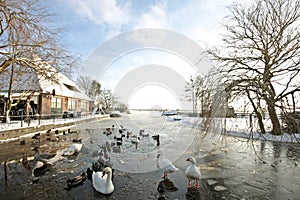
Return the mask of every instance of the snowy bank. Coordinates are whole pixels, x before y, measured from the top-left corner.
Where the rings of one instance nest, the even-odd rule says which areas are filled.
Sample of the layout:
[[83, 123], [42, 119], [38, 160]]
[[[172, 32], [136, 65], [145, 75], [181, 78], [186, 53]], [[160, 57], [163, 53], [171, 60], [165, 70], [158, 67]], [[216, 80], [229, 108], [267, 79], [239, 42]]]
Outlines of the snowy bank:
[[[284, 133], [281, 135], [274, 135], [269, 132], [262, 134], [259, 131], [259, 129], [256, 121], [254, 119], [251, 127], [251, 124], [248, 118], [222, 118], [224, 119], [218, 118], [222, 121], [221, 125], [217, 123], [213, 124], [217, 124], [221, 127], [215, 127], [214, 130], [219, 129], [217, 130], [221, 130], [222, 134], [227, 135], [252, 139], [281, 142], [292, 143], [300, 143], [300, 134], [298, 133], [292, 134]], [[203, 130], [204, 128], [204, 123], [203, 118], [193, 117], [184, 117], [181, 121], [182, 124]], [[265, 120], [264, 122], [267, 130], [270, 131], [271, 127], [270, 120]]]

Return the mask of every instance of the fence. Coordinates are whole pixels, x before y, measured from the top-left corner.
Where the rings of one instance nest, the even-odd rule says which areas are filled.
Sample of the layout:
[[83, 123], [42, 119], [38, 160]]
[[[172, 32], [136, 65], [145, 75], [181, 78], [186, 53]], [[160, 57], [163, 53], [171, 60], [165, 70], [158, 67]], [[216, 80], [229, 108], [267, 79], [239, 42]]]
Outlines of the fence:
[[20, 128], [32, 126], [36, 126], [48, 124], [60, 123], [64, 123], [78, 120], [87, 119], [95, 116], [99, 116], [98, 114], [96, 115], [94, 113], [84, 112], [86, 113], [70, 112], [66, 112], [58, 114], [30, 115], [28, 118], [27, 116], [22, 114], [20, 115], [14, 115], [10, 116], [10, 122], [7, 122], [5, 116], [0, 116], [1, 121], [0, 122], [0, 130], [3, 129], [16, 128]]

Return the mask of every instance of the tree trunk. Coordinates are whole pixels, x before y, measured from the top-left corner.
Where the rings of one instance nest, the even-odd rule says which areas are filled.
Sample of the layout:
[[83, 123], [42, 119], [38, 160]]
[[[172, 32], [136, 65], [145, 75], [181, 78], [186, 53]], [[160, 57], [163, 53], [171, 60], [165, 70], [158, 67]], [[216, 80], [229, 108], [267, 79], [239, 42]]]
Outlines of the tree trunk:
[[275, 108], [275, 104], [268, 102], [267, 101], [268, 106], [268, 110], [269, 114], [272, 124], [273, 128], [272, 133], [275, 135], [280, 135], [281, 133], [281, 128], [280, 124]]
[[247, 89], [246, 91], [247, 95], [249, 100], [250, 101], [255, 113], [257, 116], [259, 126], [262, 134], [265, 134], [266, 132], [264, 127], [262, 115], [261, 114], [258, 110], [253, 100], [250, 95], [250, 93]]
[[6, 110], [6, 111], [5, 115], [6, 114], [5, 118], [5, 122], [8, 123], [10, 123], [10, 115], [9, 114], [10, 110]]
[[257, 109], [256, 112], [255, 112], [257, 116], [260, 129], [261, 129], [261, 133], [263, 134], [267, 133], [266, 132], [264, 127], [263, 118], [261, 114]]

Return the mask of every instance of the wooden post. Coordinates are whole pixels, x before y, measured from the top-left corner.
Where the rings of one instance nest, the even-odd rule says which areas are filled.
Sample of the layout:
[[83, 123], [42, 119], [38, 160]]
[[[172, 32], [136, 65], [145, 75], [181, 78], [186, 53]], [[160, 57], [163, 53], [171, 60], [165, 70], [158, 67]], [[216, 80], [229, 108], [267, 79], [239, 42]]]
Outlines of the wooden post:
[[5, 161], [4, 164], [4, 171], [5, 181], [5, 185], [7, 182], [7, 161]]

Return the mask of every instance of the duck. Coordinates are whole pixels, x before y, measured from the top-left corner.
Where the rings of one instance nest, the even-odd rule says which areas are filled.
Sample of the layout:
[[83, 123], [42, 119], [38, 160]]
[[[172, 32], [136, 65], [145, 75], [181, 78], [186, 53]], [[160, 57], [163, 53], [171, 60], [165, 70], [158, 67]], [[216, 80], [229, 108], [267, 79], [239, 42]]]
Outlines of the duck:
[[41, 152], [41, 148], [38, 146], [33, 149], [35, 152], [33, 161], [35, 161], [35, 165], [32, 169], [32, 176], [37, 177], [43, 175], [48, 171], [51, 171], [51, 169], [55, 162], [61, 157], [61, 153], [49, 153], [45, 152], [43, 153]]
[[92, 175], [94, 171], [88, 167], [86, 171], [87, 177], [87, 179], [91, 181], [92, 179]]
[[[170, 179], [165, 179], [161, 181], [160, 180], [159, 185], [157, 189], [158, 190], [161, 188], [159, 187], [164, 187], [163, 189], [169, 191], [178, 191], [178, 189]], [[161, 190], [160, 194], [161, 193], [162, 193], [163, 190]]]
[[41, 151], [41, 148], [38, 146], [34, 148], [33, 151], [35, 151], [34, 158], [35, 161], [39, 161], [44, 163], [48, 163], [49, 161], [49, 159], [54, 158], [56, 155], [56, 153], [52, 154], [44, 152], [46, 153], [42, 153]]
[[46, 163], [39, 161], [38, 160], [35, 164], [35, 165], [32, 170], [32, 176], [34, 177], [38, 177], [44, 175], [47, 171], [51, 171], [52, 164], [50, 163]]
[[104, 168], [109, 167], [112, 169], [112, 178], [111, 178], [113, 181], [114, 177], [114, 171], [113, 166], [111, 162], [106, 162], [100, 159], [97, 161], [92, 163], [92, 170], [95, 172], [99, 172], [104, 170]]
[[32, 139], [40, 139], [41, 133], [37, 133], [35, 134], [34, 135], [33, 137], [32, 135]]
[[157, 189], [158, 192], [160, 193], [164, 193], [165, 191], [165, 187], [164, 183], [160, 182], [159, 183]]
[[157, 135], [153, 135], [152, 138], [155, 139], [153, 140], [157, 142], [157, 146], [160, 146], [160, 136], [158, 133]]
[[190, 157], [185, 160], [191, 163], [190, 164], [187, 168], [186, 167], [185, 175], [188, 179], [188, 188], [191, 188], [192, 186], [190, 182], [192, 181], [190, 180], [194, 180], [195, 182], [195, 187], [198, 188], [199, 188], [199, 186], [198, 182], [201, 177], [201, 173], [199, 167], [196, 166], [196, 159], [194, 157]]
[[164, 174], [162, 178], [164, 179], [168, 179], [168, 173], [172, 173], [179, 170], [178, 169], [178, 168], [174, 166], [172, 162], [169, 160], [163, 157], [163, 155], [162, 151], [159, 150], [157, 156], [157, 164], [158, 168], [162, 168], [164, 172]]
[[149, 133], [145, 133], [144, 129], [141, 129], [143, 130], [139, 130], [141, 131], [139, 132], [142, 137], [149, 137]]
[[82, 143], [73, 143], [68, 149], [64, 151], [63, 155], [65, 156], [69, 156], [75, 154], [75, 153], [79, 153], [83, 145]]
[[111, 194], [114, 190], [114, 185], [112, 181], [112, 169], [109, 167], [105, 167], [103, 171], [101, 172], [94, 172], [93, 170], [92, 177], [92, 184], [95, 190], [103, 194]]
[[126, 134], [127, 139], [128, 138], [132, 135], [132, 131], [127, 131]]
[[82, 143], [82, 138], [78, 139], [77, 140], [76, 138], [72, 140], [74, 144], [75, 143]]
[[69, 190], [72, 188], [75, 188], [76, 187], [83, 184], [87, 177], [87, 173], [86, 172], [82, 172], [81, 174], [72, 178], [68, 179], [67, 180], [67, 188], [64, 189]]
[[160, 136], [161, 135], [156, 134], [158, 135], [154, 135], [151, 137], [155, 140], [158, 140]]
[[138, 144], [140, 141], [140, 137], [136, 135], [137, 136], [132, 137], [131, 142], [134, 144]]
[[78, 133], [78, 130], [71, 130], [70, 128], [66, 131], [71, 134], [74, 133]]
[[25, 145], [25, 140], [23, 139], [19, 141], [20, 146], [21, 145]]

